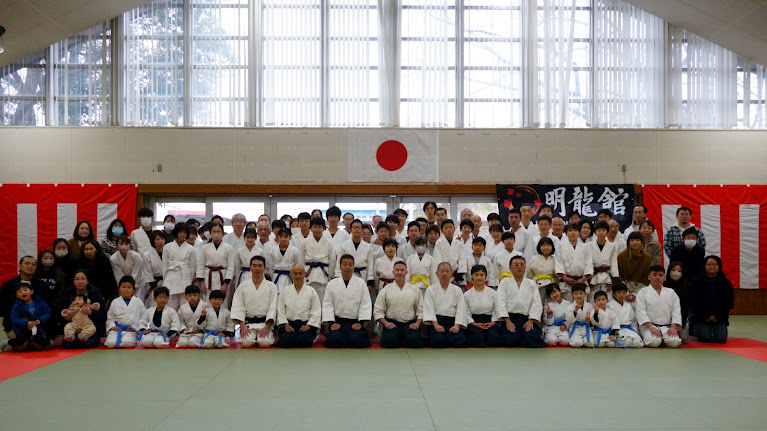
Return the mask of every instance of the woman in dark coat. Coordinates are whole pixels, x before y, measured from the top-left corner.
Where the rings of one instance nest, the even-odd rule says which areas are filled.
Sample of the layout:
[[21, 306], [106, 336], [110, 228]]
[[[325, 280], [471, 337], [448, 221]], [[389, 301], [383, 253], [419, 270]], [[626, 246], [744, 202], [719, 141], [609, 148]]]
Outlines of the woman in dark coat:
[[728, 337], [729, 313], [734, 305], [734, 299], [733, 286], [722, 271], [722, 263], [720, 258], [716, 256], [707, 256], [705, 260], [704, 273], [693, 280], [690, 284], [691, 312], [690, 321], [698, 340], [702, 342], [725, 343]]

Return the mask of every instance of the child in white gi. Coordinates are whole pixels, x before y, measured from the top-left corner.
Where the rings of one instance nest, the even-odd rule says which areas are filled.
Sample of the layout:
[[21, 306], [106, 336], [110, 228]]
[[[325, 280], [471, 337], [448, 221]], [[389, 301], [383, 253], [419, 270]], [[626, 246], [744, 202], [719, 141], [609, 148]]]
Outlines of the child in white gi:
[[415, 241], [415, 249], [416, 253], [410, 256], [406, 262], [408, 270], [409, 282], [420, 289], [422, 296], [428, 286], [438, 282], [436, 275], [436, 268], [437, 264], [433, 257], [428, 254], [427, 243], [427, 238], [424, 236], [419, 236]]
[[129, 276], [125, 276], [120, 279], [118, 288], [119, 296], [111, 302], [107, 315], [106, 327], [107, 333], [105, 346], [109, 348], [134, 348], [136, 345], [136, 340], [141, 327], [140, 324], [146, 312], [144, 302], [135, 296], [135, 280]]
[[546, 288], [546, 293], [548, 300], [544, 309], [543, 317], [544, 329], [544, 340], [548, 346], [569, 346], [569, 338], [567, 329], [565, 325], [566, 320], [565, 316], [567, 309], [571, 303], [563, 298], [560, 288], [555, 284], [549, 284]]
[[625, 348], [638, 348], [643, 347], [643, 342], [637, 331], [635, 313], [633, 307], [626, 300], [628, 289], [624, 283], [618, 282], [613, 285], [612, 292], [613, 300], [608, 303], [607, 308], [613, 311], [617, 317], [620, 329], [616, 338], [616, 345]]
[[234, 335], [234, 329], [229, 310], [223, 307], [226, 296], [223, 292], [218, 290], [211, 292], [209, 299], [211, 309], [205, 311], [204, 334], [201, 347], [207, 349], [214, 348], [229, 348], [228, 339]]
[[580, 229], [577, 223], [567, 225], [566, 236], [561, 241], [555, 257], [556, 271], [560, 281], [559, 284], [563, 297], [568, 301], [572, 301], [571, 286], [576, 283], [585, 283], [593, 274], [593, 260], [587, 246], [579, 239]]
[[591, 289], [588, 293], [588, 298], [589, 302], [593, 302], [593, 296], [595, 292], [600, 291], [609, 292], [615, 279], [619, 277], [619, 270], [617, 260], [618, 248], [614, 243], [607, 240], [607, 234], [609, 230], [609, 226], [607, 222], [601, 221], [596, 224], [594, 228], [596, 239], [587, 246], [591, 256], [594, 271], [594, 275], [589, 279], [588, 283]]
[[299, 259], [305, 263], [307, 273], [306, 278], [306, 282], [314, 288], [322, 302], [323, 301], [326, 285], [334, 277], [336, 261], [336, 253], [332, 242], [322, 235], [325, 229], [325, 221], [320, 217], [311, 218], [310, 226], [311, 234], [301, 242]]
[[304, 265], [304, 262], [300, 260], [300, 254], [298, 248], [291, 244], [291, 238], [292, 234], [290, 230], [286, 228], [281, 228], [277, 235], [277, 245], [269, 248], [266, 255], [267, 267], [269, 273], [272, 281], [278, 287], [278, 293], [282, 293], [283, 289], [294, 282], [290, 273], [291, 269], [294, 265]]
[[586, 297], [586, 286], [581, 283], [575, 283], [572, 287], [573, 302], [567, 307], [565, 315], [566, 321], [566, 325], [569, 330], [568, 335], [570, 340], [569, 343], [572, 347], [594, 347], [590, 325], [591, 321], [590, 316], [594, 309], [591, 303], [585, 301]]
[[178, 312], [182, 327], [176, 346], [176, 348], [180, 348], [189, 347], [194, 348], [201, 347], [204, 334], [203, 329], [206, 318], [207, 304], [201, 300], [200, 290], [198, 286], [191, 285], [186, 287], [185, 292], [186, 303], [181, 306]]
[[509, 265], [512, 257], [517, 256], [522, 256], [522, 253], [515, 249], [515, 234], [509, 231], [502, 234], [502, 240], [504, 248], [495, 255], [494, 262], [498, 281], [498, 285], [505, 278], [513, 276]]
[[[486, 240], [481, 237], [476, 237], [472, 240], [471, 255], [465, 258], [464, 266], [467, 268], [472, 268], [476, 265], [481, 265], [485, 267], [485, 284], [497, 290], [498, 280], [495, 274], [495, 267], [491, 259], [484, 255], [486, 244]], [[473, 280], [467, 280], [465, 286], [466, 290], [473, 288]]]
[[159, 287], [153, 290], [154, 299], [156, 306], [147, 310], [139, 326], [146, 328], [140, 336], [139, 340], [144, 348], [168, 348], [170, 344], [170, 339], [181, 330], [181, 324], [176, 311], [167, 306], [169, 298], [169, 290], [165, 287]]
[[591, 317], [591, 324], [594, 331], [594, 347], [615, 347], [615, 343], [616, 337], [620, 329], [619, 321], [615, 313], [607, 308], [608, 298], [605, 292], [600, 291], [595, 293], [595, 307]]

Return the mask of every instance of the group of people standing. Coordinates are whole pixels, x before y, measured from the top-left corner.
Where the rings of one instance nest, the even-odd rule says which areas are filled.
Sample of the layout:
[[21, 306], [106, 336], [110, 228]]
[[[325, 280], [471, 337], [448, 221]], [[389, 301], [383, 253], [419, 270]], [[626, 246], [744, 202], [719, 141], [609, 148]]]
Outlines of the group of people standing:
[[[166, 347], [177, 336], [176, 347], [223, 348], [233, 339], [244, 346], [310, 347], [321, 337], [326, 347], [367, 347], [380, 332], [381, 347], [542, 347], [549, 345], [604, 347], [679, 346], [691, 328], [700, 341], [726, 342], [728, 315], [733, 305], [733, 291], [717, 256], [706, 256], [704, 232], [689, 223], [691, 209], [682, 206], [677, 212], [678, 224], [667, 231], [662, 249], [653, 224], [642, 205], [634, 207], [632, 224], [622, 234], [609, 209], [601, 210], [595, 223], [572, 213], [564, 220], [545, 204], [537, 209], [537, 223], [533, 223], [533, 206], [510, 210], [505, 230], [497, 213], [488, 214], [486, 230], [480, 217], [464, 209], [457, 223], [447, 217], [447, 211], [430, 201], [423, 205], [424, 216], [408, 222], [408, 213], [401, 209], [368, 225], [334, 206], [323, 212], [317, 210], [272, 221], [265, 214], [250, 223], [242, 213], [231, 216], [232, 232], [226, 235], [220, 215], [203, 224], [193, 220], [177, 224], [172, 214], [165, 217], [161, 230], [153, 230], [154, 213], [146, 207], [138, 211], [139, 227], [128, 234], [124, 221], [111, 222], [105, 238], [99, 243], [89, 221], [78, 222], [71, 239], [56, 239], [51, 248], [19, 260], [19, 276], [5, 282], [0, 290], [0, 311], [12, 351], [51, 348], [55, 337], [63, 334], [62, 347], [97, 347], [105, 336], [107, 348]], [[665, 270], [662, 265], [664, 252], [672, 260]]]

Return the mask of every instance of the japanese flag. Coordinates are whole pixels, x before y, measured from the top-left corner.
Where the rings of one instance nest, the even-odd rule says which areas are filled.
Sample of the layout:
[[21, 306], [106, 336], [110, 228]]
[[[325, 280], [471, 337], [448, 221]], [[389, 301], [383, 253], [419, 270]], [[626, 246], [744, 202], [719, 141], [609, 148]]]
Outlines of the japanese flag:
[[376, 129], [358, 129], [349, 131], [349, 145], [348, 182], [438, 182], [439, 162], [439, 137], [437, 131], [408, 130]]

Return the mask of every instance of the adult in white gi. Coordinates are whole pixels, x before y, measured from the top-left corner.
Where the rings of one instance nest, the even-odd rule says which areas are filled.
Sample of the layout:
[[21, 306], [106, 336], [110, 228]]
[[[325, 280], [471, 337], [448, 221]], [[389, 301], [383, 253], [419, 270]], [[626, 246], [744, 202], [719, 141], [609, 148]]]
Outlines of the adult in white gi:
[[535, 246], [533, 242], [532, 236], [528, 230], [521, 226], [521, 214], [519, 210], [515, 208], [510, 210], [508, 218], [510, 226], [509, 231], [515, 234], [515, 238], [514, 249], [518, 251], [522, 254], [526, 261], [532, 257], [535, 251]]
[[305, 275], [304, 265], [296, 264], [290, 270], [291, 277], [294, 282], [285, 287], [278, 297], [277, 308], [278, 341], [276, 345], [282, 348], [308, 348], [312, 346], [317, 333], [321, 325], [321, 310], [322, 306], [315, 290], [309, 285], [304, 283]]
[[496, 291], [486, 287], [487, 269], [484, 264], [471, 267], [471, 274], [473, 287], [465, 292], [464, 296], [468, 312], [467, 319], [468, 323], [466, 331], [467, 343], [469, 347], [501, 347], [501, 332], [496, 313], [497, 309], [496, 305], [497, 295]]
[[394, 265], [393, 270], [394, 282], [387, 284], [379, 293], [375, 302], [374, 319], [382, 324], [381, 347], [386, 348], [420, 348], [424, 345], [420, 330], [423, 314], [422, 295], [419, 288], [407, 282], [407, 265], [400, 259]]
[[188, 234], [188, 225], [185, 223], [177, 223], [172, 230], [173, 241], [165, 245], [163, 249], [162, 261], [164, 286], [169, 289], [170, 296], [168, 305], [175, 310], [178, 310], [181, 305], [186, 303], [185, 292], [186, 287], [190, 285], [194, 277], [191, 271], [193, 266], [196, 253], [193, 246], [190, 245], [185, 241]]
[[233, 232], [224, 236], [223, 241], [232, 247], [233, 250], [238, 250], [245, 245], [244, 230], [247, 223], [246, 217], [240, 213], [232, 215], [231, 223], [233, 230]]
[[148, 250], [142, 255], [143, 265], [141, 280], [145, 285], [138, 289], [137, 296], [144, 301], [146, 307], [149, 308], [155, 305], [153, 298], [153, 290], [164, 285], [163, 273], [162, 254], [165, 244], [165, 236], [163, 232], [159, 231], [154, 231], [149, 234], [153, 247]]
[[231, 318], [234, 324], [240, 325], [240, 336], [239, 343], [245, 347], [253, 347], [257, 342], [260, 347], [271, 347], [275, 341], [272, 329], [276, 320], [277, 308], [277, 288], [275, 284], [265, 279], [266, 262], [264, 256], [254, 256], [250, 261], [251, 278], [245, 280], [235, 293], [232, 301]]
[[[373, 250], [370, 244], [362, 241], [362, 222], [356, 218], [351, 224], [351, 237], [337, 248], [339, 261], [340, 255], [349, 254], [353, 256], [355, 264], [354, 273], [369, 284], [374, 278], [374, 273], [373, 269], [375, 262], [373, 258]], [[337, 259], [334, 277], [340, 277], [340, 266]]]
[[[250, 262], [253, 256], [265, 256], [264, 250], [256, 245], [257, 240], [255, 229], [246, 229], [243, 235], [245, 239], [245, 245], [236, 250], [234, 259], [235, 275], [226, 293], [226, 299], [225, 303], [227, 307], [231, 308], [231, 302], [238, 285], [243, 281], [251, 277]], [[267, 260], [267, 276], [269, 265]]]
[[467, 309], [461, 287], [449, 282], [453, 276], [452, 264], [446, 262], [442, 262], [438, 265], [436, 273], [440, 283], [430, 285], [424, 294], [423, 313], [423, 320], [428, 326], [429, 339], [428, 346], [432, 348], [440, 348], [451, 347], [462, 348], [467, 346], [464, 330], [468, 324]]
[[130, 236], [131, 244], [131, 248], [141, 255], [142, 255], [152, 248], [149, 236], [150, 232], [152, 232], [153, 212], [150, 208], [143, 208], [138, 211], [138, 216], [141, 226], [131, 232]]
[[497, 315], [505, 324], [501, 327], [503, 347], [518, 347], [518, 346], [535, 348], [547, 346], [541, 336], [541, 330], [538, 325], [542, 314], [542, 307], [540, 294], [537, 286], [532, 280], [525, 277], [526, 266], [524, 257], [520, 256], [511, 257], [510, 265], [512, 276], [505, 278], [500, 282], [497, 292]]
[[110, 305], [107, 315], [106, 328], [107, 334], [105, 346], [109, 348], [132, 348], [136, 346], [136, 341], [138, 333], [141, 328], [140, 324], [146, 310], [143, 301], [135, 296], [135, 281], [131, 280], [121, 279], [118, 289], [119, 297], [113, 300]]
[[326, 294], [323, 300], [322, 317], [323, 322], [329, 322], [329, 331], [324, 345], [329, 348], [363, 348], [371, 346], [362, 322], [372, 319], [372, 305], [367, 285], [361, 278], [354, 276], [354, 258], [350, 255], [343, 255], [340, 260], [341, 276], [330, 281], [327, 286]]
[[196, 276], [199, 283], [203, 297], [208, 291], [217, 290], [222, 290], [225, 294], [234, 276], [235, 266], [235, 257], [236, 251], [228, 244], [223, 242], [223, 226], [220, 224], [215, 224], [211, 229], [212, 241], [202, 246], [198, 252], [197, 257], [197, 272]]
[[433, 256], [438, 263], [445, 262], [450, 264], [451, 270], [459, 282], [467, 272], [468, 269], [465, 266], [465, 253], [461, 241], [454, 239], [455, 227], [452, 220], [447, 219], [442, 222], [442, 232], [444, 236], [438, 239], [435, 244]]
[[653, 264], [650, 268], [649, 280], [650, 284], [640, 290], [636, 296], [636, 315], [639, 326], [639, 333], [647, 347], [659, 347], [661, 343], [669, 347], [678, 347], [682, 342], [679, 335], [682, 330], [681, 310], [679, 297], [674, 290], [663, 286], [665, 279], [665, 272], [663, 266]]

